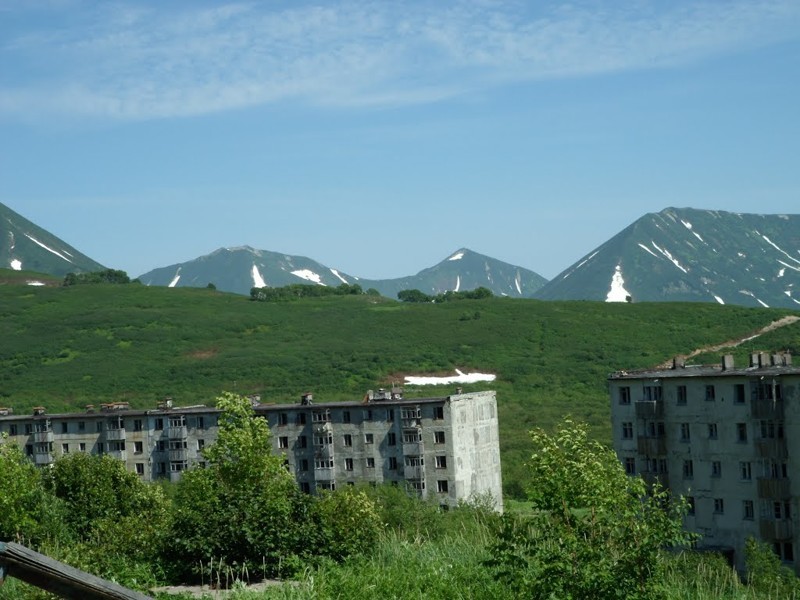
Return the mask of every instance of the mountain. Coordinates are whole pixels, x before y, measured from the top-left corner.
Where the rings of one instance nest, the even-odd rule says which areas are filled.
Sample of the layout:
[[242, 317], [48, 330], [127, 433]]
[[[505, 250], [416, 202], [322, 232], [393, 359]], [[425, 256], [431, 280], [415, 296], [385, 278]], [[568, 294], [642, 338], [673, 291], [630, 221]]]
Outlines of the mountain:
[[341, 273], [309, 258], [256, 249], [246, 246], [228, 248], [221, 248], [207, 255], [186, 262], [155, 269], [138, 277], [143, 284], [173, 287], [205, 287], [212, 282], [218, 290], [249, 295], [252, 287], [280, 287], [292, 284], [309, 283], [330, 286], [355, 283], [357, 279]]
[[54, 235], [32, 223], [3, 204], [0, 204], [0, 261], [0, 267], [16, 270], [33, 271], [62, 277], [70, 272], [78, 273], [95, 271], [105, 269], [102, 265], [86, 256]]
[[490, 289], [497, 296], [530, 297], [547, 282], [545, 278], [532, 271], [462, 248], [434, 266], [423, 270], [413, 276], [383, 280], [360, 280], [359, 283], [364, 289], [375, 288], [384, 296], [396, 298], [399, 291], [410, 289], [417, 289], [429, 294], [435, 294], [447, 291], [463, 291], [483, 287]]
[[647, 214], [588, 254], [537, 291], [535, 298], [546, 300], [584, 299], [589, 300], [624, 301], [629, 297], [631, 301], [695, 301], [750, 306], [800, 308], [800, 215], [778, 215], [744, 214], [686, 208], [668, 208], [660, 212]]
[[397, 292], [407, 289], [418, 289], [426, 293], [439, 293], [450, 290], [459, 291], [474, 289], [482, 286], [491, 289], [494, 294], [528, 298], [547, 281], [534, 272], [464, 249], [459, 250], [435, 266], [421, 271], [416, 275], [397, 279], [377, 280], [361, 279], [326, 266], [307, 257], [288, 255], [244, 246], [233, 248], [222, 248], [196, 259], [153, 270], [138, 277], [144, 284], [174, 287], [205, 287], [212, 282], [219, 290], [248, 295], [253, 287], [277, 287], [300, 283], [337, 286], [343, 283], [360, 285], [364, 290], [374, 288], [387, 297], [396, 298]]

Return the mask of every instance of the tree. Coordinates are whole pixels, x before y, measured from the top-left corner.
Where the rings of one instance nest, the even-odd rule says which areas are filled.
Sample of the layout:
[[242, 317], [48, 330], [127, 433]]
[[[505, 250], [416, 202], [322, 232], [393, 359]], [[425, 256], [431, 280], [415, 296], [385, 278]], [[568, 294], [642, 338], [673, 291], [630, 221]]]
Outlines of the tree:
[[142, 482], [136, 474], [126, 470], [124, 463], [107, 455], [94, 455], [83, 453], [62, 455], [44, 474], [45, 487], [57, 497], [66, 503], [68, 523], [74, 533], [81, 539], [87, 539], [94, 528], [104, 520], [117, 521], [129, 517], [152, 521], [163, 508], [164, 500], [160, 489]]
[[320, 549], [327, 555], [336, 560], [341, 560], [358, 553], [371, 546], [376, 542], [383, 527], [377, 507], [365, 491], [357, 490], [352, 486], [333, 492], [324, 492], [313, 505], [313, 514], [317, 521], [321, 539]]
[[587, 426], [566, 418], [552, 435], [539, 428], [531, 432], [534, 450], [528, 465], [532, 483], [527, 493], [535, 513], [530, 517], [504, 517], [489, 565], [518, 593], [533, 598], [651, 598], [656, 596], [660, 577], [659, 553], [663, 548], [687, 544], [692, 537], [682, 530], [682, 519], [686, 509], [685, 501], [672, 499], [666, 491], [657, 487], [648, 490], [642, 478], [627, 476], [613, 451], [599, 443], [589, 439]]
[[291, 475], [284, 467], [282, 458], [272, 454], [269, 428], [265, 420], [255, 415], [248, 399], [226, 392], [217, 399], [217, 407], [221, 409], [217, 441], [203, 452], [209, 464], [203, 469], [198, 468], [184, 472], [175, 495], [171, 546], [165, 560], [169, 560], [180, 577], [197, 578], [199, 566], [212, 560], [246, 567], [252, 574], [263, 569], [267, 575], [278, 574], [285, 559], [304, 553], [307, 533], [303, 528], [308, 522], [307, 502], [301, 495]]
[[405, 302], [416, 303], [431, 302], [434, 298], [416, 289], [411, 289], [398, 292], [397, 296], [400, 301]]
[[132, 283], [127, 273], [121, 270], [106, 269], [100, 271], [76, 274], [74, 273], [68, 273], [63, 280], [63, 285], [68, 286], [82, 284], [97, 284], [101, 283], [120, 284], [125, 284]]
[[0, 437], [0, 538], [0, 541], [21, 538], [29, 539], [38, 539], [40, 533], [39, 524], [39, 511], [43, 502], [40, 476], [36, 468], [24, 455], [18, 445], [8, 441], [6, 434]]
[[141, 481], [135, 473], [127, 471], [123, 462], [106, 455], [75, 453], [62, 456], [43, 475], [45, 487], [60, 503], [61, 511], [60, 523], [66, 530], [61, 536], [69, 543], [52, 545], [47, 553], [74, 566], [108, 578], [112, 578], [129, 586], [141, 586], [154, 579], [153, 571], [165, 543], [168, 530], [168, 504], [160, 487]]

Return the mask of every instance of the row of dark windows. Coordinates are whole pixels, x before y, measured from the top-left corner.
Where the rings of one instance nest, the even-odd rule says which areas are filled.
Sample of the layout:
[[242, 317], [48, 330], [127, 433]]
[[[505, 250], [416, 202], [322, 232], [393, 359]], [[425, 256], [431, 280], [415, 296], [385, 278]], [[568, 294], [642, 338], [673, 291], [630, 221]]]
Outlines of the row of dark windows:
[[[782, 400], [782, 389], [781, 384], [760, 382], [751, 382], [751, 399], [756, 400]], [[662, 386], [658, 385], [644, 386], [642, 390], [642, 401], [661, 401], [663, 396]], [[745, 384], [733, 384], [733, 403], [744, 404], [746, 399], [746, 391]], [[631, 386], [620, 386], [618, 390], [618, 401], [620, 405], [629, 405], [632, 400]], [[686, 405], [688, 400], [688, 390], [686, 385], [677, 385], [676, 390], [676, 405]], [[706, 384], [704, 388], [703, 397], [705, 401], [715, 401], [717, 397], [717, 387], [713, 384]]]
[[[760, 439], [766, 440], [771, 439], [784, 439], [785, 431], [783, 421], [762, 420], [757, 423], [760, 430]], [[647, 421], [642, 435], [653, 438], [665, 436], [665, 423], [661, 421]], [[683, 442], [690, 442], [692, 438], [692, 428], [702, 427], [703, 424], [693, 424], [683, 421], [680, 425], [679, 440]], [[624, 420], [621, 424], [621, 439], [631, 441], [634, 437], [634, 422]], [[748, 427], [746, 422], [738, 422], [736, 426], [736, 441], [741, 443], [748, 442]], [[710, 440], [719, 439], [719, 432], [717, 423], [706, 423], [706, 438]]]
[[[761, 477], [771, 479], [788, 479], [788, 466], [786, 462], [775, 460], [760, 461], [761, 467]], [[663, 458], [644, 458], [644, 472], [655, 474], [668, 474], [667, 460]], [[753, 477], [752, 461], [738, 461], [738, 478], [742, 481], [751, 481]], [[719, 478], [723, 476], [723, 461], [713, 460], [709, 461], [697, 461], [708, 464], [709, 473], [712, 478]], [[695, 459], [683, 459], [682, 464], [682, 479], [693, 479], [695, 474]], [[637, 459], [633, 457], [625, 457], [622, 462], [627, 474], [632, 476], [637, 474]]]
[[[326, 481], [324, 482], [316, 482], [315, 486], [316, 490], [334, 491], [336, 487], [335, 481]], [[410, 489], [422, 493], [425, 489], [425, 481], [408, 481], [406, 483]], [[437, 480], [437, 493], [449, 493], [449, 480]], [[299, 485], [302, 492], [309, 494], [311, 493], [311, 486], [310, 482], [300, 481]], [[355, 481], [347, 481], [346, 486], [355, 486]], [[391, 485], [398, 486], [399, 482], [395, 480], [391, 480]], [[378, 486], [376, 481], [369, 482], [371, 486]], [[447, 508], [446, 505], [442, 507]]]
[[[335, 469], [335, 462], [333, 458], [329, 457], [313, 459], [314, 470], [331, 469]], [[406, 456], [404, 459], [404, 466], [409, 467], [424, 467], [424, 457], [420, 456]], [[310, 470], [311, 460], [303, 458], [297, 461], [297, 472], [306, 472]], [[387, 457], [385, 463], [386, 469], [390, 471], [398, 470], [399, 464], [397, 457]], [[447, 469], [447, 456], [434, 456], [434, 464], [436, 469]], [[343, 458], [342, 465], [345, 471], [353, 471], [355, 466], [355, 459], [351, 457]], [[364, 463], [364, 468], [369, 469], [375, 468], [375, 457], [367, 457], [363, 459]], [[286, 464], [288, 467], [288, 460]]]
[[[318, 423], [333, 422], [347, 424], [354, 422], [354, 411], [350, 409], [322, 409], [311, 411], [311, 423]], [[379, 409], [361, 409], [361, 420], [365, 422], [382, 421], [391, 422], [395, 420], [395, 408]], [[290, 424], [299, 425], [306, 425], [308, 410], [294, 412], [288, 411], [278, 413], [275, 417], [275, 425], [280, 426], [286, 426]], [[400, 408], [400, 417], [404, 420], [423, 418], [423, 412], [420, 407], [406, 408]], [[444, 420], [444, 406], [432, 406], [428, 412], [428, 416], [434, 420]]]
[[[332, 433], [325, 433], [313, 436], [314, 446], [319, 447], [330, 446], [334, 444], [334, 437]], [[404, 432], [402, 438], [403, 444], [417, 444], [422, 442], [422, 434], [418, 432]], [[294, 441], [294, 449], [304, 449], [308, 448], [308, 437], [300, 434]], [[440, 445], [445, 444], [446, 436], [444, 431], [433, 431], [434, 444]], [[279, 449], [290, 449], [290, 436], [277, 436]], [[384, 438], [387, 446], [397, 446], [397, 436], [395, 432], [388, 432]], [[342, 437], [342, 447], [353, 447], [353, 434], [344, 434]], [[369, 432], [363, 434], [363, 441], [364, 445], [372, 445], [375, 441], [375, 434]]]
[[[49, 421], [40, 421], [33, 423], [24, 423], [21, 428], [19, 423], [11, 423], [7, 424], [9, 436], [19, 435], [22, 430], [26, 436], [35, 433], [55, 432], [57, 429], [60, 434], [81, 433], [87, 432], [87, 421], [80, 421], [63, 421], [57, 422], [57, 428], [53, 428]], [[101, 432], [109, 430], [130, 430], [135, 432], [144, 431], [144, 419], [138, 419], [126, 420], [121, 417], [117, 419], [88, 421], [95, 424], [95, 432]], [[165, 424], [171, 427], [187, 427], [187, 419], [181, 416], [166, 419], [162, 417], [155, 418], [153, 422], [153, 430], [164, 430]], [[196, 429], [206, 429], [205, 416], [198, 416], [188, 419], [189, 423]], [[2, 424], [0, 424], [0, 430], [2, 430]]]

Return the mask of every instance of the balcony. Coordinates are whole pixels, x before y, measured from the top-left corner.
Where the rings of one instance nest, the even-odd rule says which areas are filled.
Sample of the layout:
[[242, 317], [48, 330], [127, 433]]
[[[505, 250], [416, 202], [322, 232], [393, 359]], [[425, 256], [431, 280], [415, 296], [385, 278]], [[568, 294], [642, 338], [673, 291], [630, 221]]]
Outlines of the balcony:
[[752, 399], [751, 406], [751, 416], [756, 419], [775, 420], [782, 420], [784, 417], [784, 404], [782, 400], [776, 400], [764, 398]]
[[172, 462], [186, 462], [188, 459], [188, 450], [184, 449], [173, 449], [169, 451], [169, 460]]
[[762, 438], [755, 441], [757, 453], [760, 458], [765, 458], [784, 459], [788, 458], [788, 450], [785, 438]]
[[108, 441], [124, 441], [126, 438], [126, 430], [121, 428], [115, 429], [107, 429], [105, 433], [105, 439]]
[[52, 454], [48, 452], [36, 452], [33, 456], [35, 464], [40, 466], [52, 464], [54, 462]]
[[640, 436], [637, 439], [637, 453], [644, 456], [649, 456], [666, 455], [667, 451], [666, 446], [666, 438], [663, 436], [654, 437]]
[[644, 419], [654, 419], [663, 418], [664, 410], [664, 405], [662, 401], [647, 400], [635, 401], [635, 413], [637, 418]]
[[326, 444], [322, 445], [314, 445], [314, 458], [332, 458], [334, 454], [334, 449], [332, 444]]
[[415, 465], [411, 466], [406, 465], [404, 468], [404, 478], [408, 480], [423, 480], [425, 475], [424, 470], [424, 466], [419, 465]]
[[794, 531], [793, 522], [787, 519], [774, 520], [766, 519], [761, 519], [759, 523], [760, 538], [765, 541], [787, 541], [792, 539]]
[[410, 429], [418, 430], [421, 426], [421, 418], [417, 417], [411, 417], [407, 418], [404, 418], [401, 420], [403, 429], [412, 430]]
[[124, 461], [126, 458], [126, 450], [109, 450], [105, 453], [109, 456], [115, 459]]
[[316, 481], [334, 481], [335, 477], [334, 469], [330, 468], [314, 468], [314, 477]]
[[420, 456], [424, 454], [424, 446], [421, 441], [413, 442], [406, 442], [404, 441], [402, 445], [403, 454], [407, 456]]
[[52, 430], [47, 430], [45, 431], [37, 431], [33, 433], [33, 443], [52, 443], [54, 440], [54, 435]]
[[330, 421], [318, 421], [312, 423], [312, 429], [315, 434], [323, 435], [328, 433], [332, 431], [332, 426]]
[[184, 425], [176, 426], [170, 425], [168, 429], [168, 439], [185, 439], [187, 436], [187, 427]]
[[758, 494], [760, 498], [778, 500], [787, 500], [791, 498], [790, 479], [786, 478], [769, 478], [763, 477], [758, 479]]
[[669, 488], [669, 480], [668, 473], [642, 472], [640, 474], [642, 478], [649, 487], [651, 487], [657, 483], [663, 488]]

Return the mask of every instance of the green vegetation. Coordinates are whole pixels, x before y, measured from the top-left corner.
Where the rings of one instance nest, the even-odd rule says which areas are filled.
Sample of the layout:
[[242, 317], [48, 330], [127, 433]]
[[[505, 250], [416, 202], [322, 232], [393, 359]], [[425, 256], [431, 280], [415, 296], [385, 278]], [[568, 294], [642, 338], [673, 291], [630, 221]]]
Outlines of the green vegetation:
[[335, 296], [360, 295], [364, 293], [361, 287], [357, 284], [350, 285], [350, 284], [343, 283], [335, 287], [316, 285], [296, 284], [280, 287], [251, 287], [250, 300], [265, 302], [276, 302], [293, 300], [297, 300], [303, 298], [315, 298]]
[[397, 297], [401, 302], [418, 303], [439, 303], [463, 300], [477, 300], [489, 298], [493, 296], [492, 291], [484, 287], [478, 287], [478, 288], [461, 292], [449, 291], [431, 296], [424, 293], [417, 289], [403, 290], [397, 293]]
[[51, 275], [30, 271], [19, 271], [8, 269], [0, 268], [0, 285], [29, 285], [29, 282], [34, 281], [47, 286], [60, 286], [62, 283], [62, 278]]
[[293, 565], [299, 564], [298, 557], [306, 553], [308, 538], [306, 527], [308, 507], [305, 496], [300, 493], [291, 475], [283, 466], [283, 458], [272, 454], [269, 429], [265, 420], [256, 418], [248, 400], [232, 394], [223, 394], [216, 404], [224, 411], [220, 418], [217, 442], [203, 453], [209, 464], [207, 468], [190, 470], [182, 476], [175, 495], [171, 542], [162, 559], [163, 563], [172, 565], [173, 575], [183, 579], [200, 579], [201, 566], [215, 560], [237, 565], [252, 572], [263, 566], [263, 574], [273, 576], [283, 574], [280, 569], [283, 560]]
[[127, 284], [132, 282], [126, 272], [121, 270], [105, 269], [106, 270], [96, 271], [85, 273], [69, 273], [64, 277], [63, 284], [65, 286], [88, 284]]
[[613, 451], [588, 438], [588, 427], [565, 418], [552, 435], [541, 429], [532, 430], [533, 453], [528, 464], [532, 477], [528, 494], [533, 510], [531, 515], [513, 515], [505, 517], [488, 564], [495, 568], [498, 576], [518, 597], [541, 598], [653, 598], [662, 580], [660, 553], [666, 547], [677, 548], [687, 546], [693, 538], [682, 530], [682, 520], [688, 506], [680, 499], [673, 499], [663, 489], [646, 490], [644, 480], [627, 476]]
[[[265, 402], [293, 402], [307, 389], [324, 401], [362, 398], [366, 390], [403, 382], [403, 375], [450, 374], [456, 369], [497, 374], [495, 383], [464, 386], [468, 389], [497, 389], [504, 485], [507, 496], [522, 498], [528, 477], [523, 467], [529, 443], [527, 432], [535, 426], [550, 430], [566, 413], [590, 424], [592, 437], [604, 442], [610, 441], [610, 412], [605, 379], [612, 370], [650, 367], [697, 348], [747, 336], [792, 311], [703, 304], [612, 304], [589, 302], [549, 302], [495, 298], [440, 303], [403, 303], [365, 294], [305, 298], [296, 302], [261, 303], [212, 290], [103, 284], [54, 288], [0, 286], [0, 405], [13, 407], [19, 415], [40, 404], [51, 412], [81, 410], [85, 404], [127, 400], [134, 408], [149, 408], [168, 395], [178, 404], [207, 404], [224, 390], [260, 394]], [[742, 350], [787, 348], [797, 355], [800, 350], [800, 324], [794, 324], [749, 341]], [[452, 387], [405, 386], [406, 397], [447, 395]], [[301, 286], [319, 290], [324, 286]]]
[[[244, 398], [226, 393], [218, 401], [224, 411], [219, 441], [205, 452], [209, 468], [186, 471], [179, 485], [146, 484], [124, 470], [122, 463], [104, 457], [69, 455], [59, 458], [51, 471], [31, 468], [15, 447], [0, 441], [0, 489], [11, 490], [0, 501], [10, 518], [4, 519], [2, 535], [23, 541], [50, 556], [135, 589], [147, 590], [159, 584], [187, 581], [233, 587], [232, 599], [451, 598], [491, 599], [532, 598], [663, 600], [720, 598], [742, 600], [799, 598], [798, 580], [763, 544], [748, 544], [748, 584], [744, 585], [721, 557], [664, 550], [690, 541], [679, 529], [684, 505], [659, 491], [647, 498], [642, 480], [627, 478], [615, 456], [588, 438], [587, 426], [566, 420], [552, 433], [532, 431], [531, 479], [542, 484], [532, 488], [522, 510], [514, 509], [501, 518], [480, 497], [446, 512], [393, 486], [344, 489], [314, 497], [299, 494], [276, 456], [269, 455], [269, 431]], [[0, 589], [0, 600], [30, 600], [48, 597], [12, 577]], [[267, 576], [295, 577], [292, 581], [259, 592], [247, 590], [243, 583]], [[45, 528], [34, 517], [45, 516]]]

